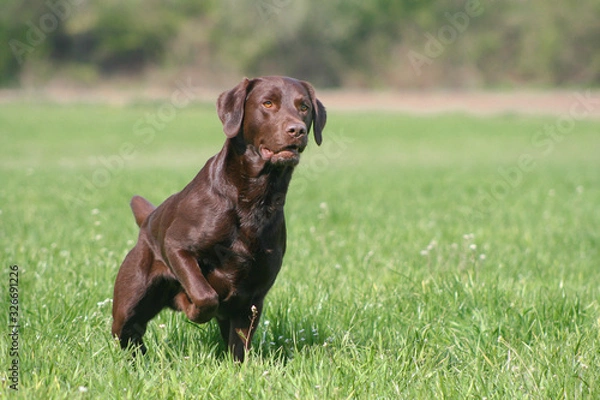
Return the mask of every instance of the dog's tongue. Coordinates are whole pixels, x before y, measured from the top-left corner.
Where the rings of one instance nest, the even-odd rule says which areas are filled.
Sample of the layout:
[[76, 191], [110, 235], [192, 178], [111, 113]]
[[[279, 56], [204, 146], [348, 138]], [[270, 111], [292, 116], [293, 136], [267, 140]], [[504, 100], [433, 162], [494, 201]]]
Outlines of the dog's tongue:
[[274, 152], [270, 150], [265, 147], [261, 147], [260, 151], [261, 155], [264, 160], [270, 160], [271, 158], [274, 154]]

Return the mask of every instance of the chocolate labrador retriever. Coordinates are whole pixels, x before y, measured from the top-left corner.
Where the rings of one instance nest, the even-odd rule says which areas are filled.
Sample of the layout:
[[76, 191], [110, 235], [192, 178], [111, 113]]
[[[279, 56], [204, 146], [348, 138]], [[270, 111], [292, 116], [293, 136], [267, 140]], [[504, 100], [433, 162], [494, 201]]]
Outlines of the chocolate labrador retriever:
[[157, 208], [140, 196], [133, 197], [131, 207], [140, 230], [137, 243], [124, 259], [115, 281], [112, 332], [119, 340], [122, 348], [132, 346], [142, 352], [146, 351], [142, 339], [148, 322], [165, 307], [184, 312], [191, 321], [202, 324], [216, 317], [222, 336], [236, 361], [243, 361], [262, 310], [265, 296], [273, 284], [281, 266], [286, 247], [286, 230], [284, 218], [284, 201], [293, 170], [307, 144], [307, 137], [312, 125], [315, 140], [320, 146], [326, 119], [325, 109], [309, 83], [285, 77], [272, 76], [243, 81], [234, 88], [220, 95], [217, 102], [217, 111], [227, 138], [221, 151], [209, 160], [192, 181], [180, 192], [168, 198]]

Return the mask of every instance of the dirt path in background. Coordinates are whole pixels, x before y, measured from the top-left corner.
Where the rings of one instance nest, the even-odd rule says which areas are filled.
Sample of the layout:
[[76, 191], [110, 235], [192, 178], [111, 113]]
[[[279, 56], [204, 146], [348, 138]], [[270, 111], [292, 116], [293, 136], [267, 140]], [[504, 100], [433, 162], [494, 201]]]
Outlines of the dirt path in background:
[[600, 118], [600, 92], [588, 91], [548, 91], [544, 92], [522, 91], [500, 92], [437, 92], [399, 91], [392, 93], [324, 92], [320, 96], [323, 102], [332, 109], [357, 110], [368, 109], [404, 112], [418, 114], [432, 114], [454, 112], [482, 115], [489, 115], [510, 113], [544, 115], [571, 115], [576, 118], [590, 117], [595, 118]]
[[[319, 97], [330, 111], [339, 111], [381, 110], [391, 112], [402, 112], [418, 114], [431, 114], [457, 112], [479, 115], [489, 115], [509, 113], [547, 115], [600, 118], [600, 91], [581, 90], [577, 91], [509, 91], [505, 92], [467, 91], [396, 91], [392, 92], [332, 91], [317, 89]], [[40, 90], [0, 90], [0, 104], [15, 101], [47, 101], [67, 104], [76, 102], [121, 105], [142, 101], [168, 101], [177, 88], [145, 88], [120, 90], [113, 86], [87, 90], [53, 87]], [[215, 103], [221, 90], [194, 88], [194, 101]]]

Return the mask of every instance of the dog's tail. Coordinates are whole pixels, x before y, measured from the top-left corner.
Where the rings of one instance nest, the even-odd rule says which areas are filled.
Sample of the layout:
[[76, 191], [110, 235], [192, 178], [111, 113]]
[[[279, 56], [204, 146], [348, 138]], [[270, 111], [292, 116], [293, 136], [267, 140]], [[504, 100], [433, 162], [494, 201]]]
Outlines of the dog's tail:
[[144, 221], [148, 216], [155, 208], [149, 201], [140, 196], [135, 195], [132, 199], [130, 203], [131, 208], [133, 212], [137, 224], [140, 228]]

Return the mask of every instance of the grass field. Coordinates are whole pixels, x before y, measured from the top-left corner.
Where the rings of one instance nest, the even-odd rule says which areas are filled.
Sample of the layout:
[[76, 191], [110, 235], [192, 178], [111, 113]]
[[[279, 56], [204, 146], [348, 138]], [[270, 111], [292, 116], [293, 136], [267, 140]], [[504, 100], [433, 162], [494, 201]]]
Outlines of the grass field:
[[[234, 364], [221, 344], [216, 324], [193, 325], [181, 314], [165, 311], [150, 323], [146, 338], [149, 354], [134, 361], [110, 337], [112, 285], [121, 261], [135, 239], [138, 232], [127, 203], [132, 195], [141, 194], [157, 204], [184, 186], [225, 140], [213, 106], [193, 105], [152, 123], [150, 118], [165, 110], [160, 102], [122, 107], [17, 103], [0, 107], [0, 258], [2, 262], [0, 325], [1, 397], [8, 393], [26, 399], [120, 398], [309, 399], [425, 399], [454, 398], [521, 399], [596, 398], [600, 393], [600, 121], [576, 120], [564, 126], [566, 116], [526, 117], [511, 115], [484, 118], [459, 115], [420, 117], [392, 114], [330, 112], [322, 147], [310, 144], [293, 179], [287, 201], [288, 249], [280, 276], [270, 292], [249, 359], [242, 365]], [[11, 392], [11, 357], [10, 265], [18, 265], [18, 340], [19, 392]], [[552, 137], [543, 130], [545, 125], [561, 128]]]

